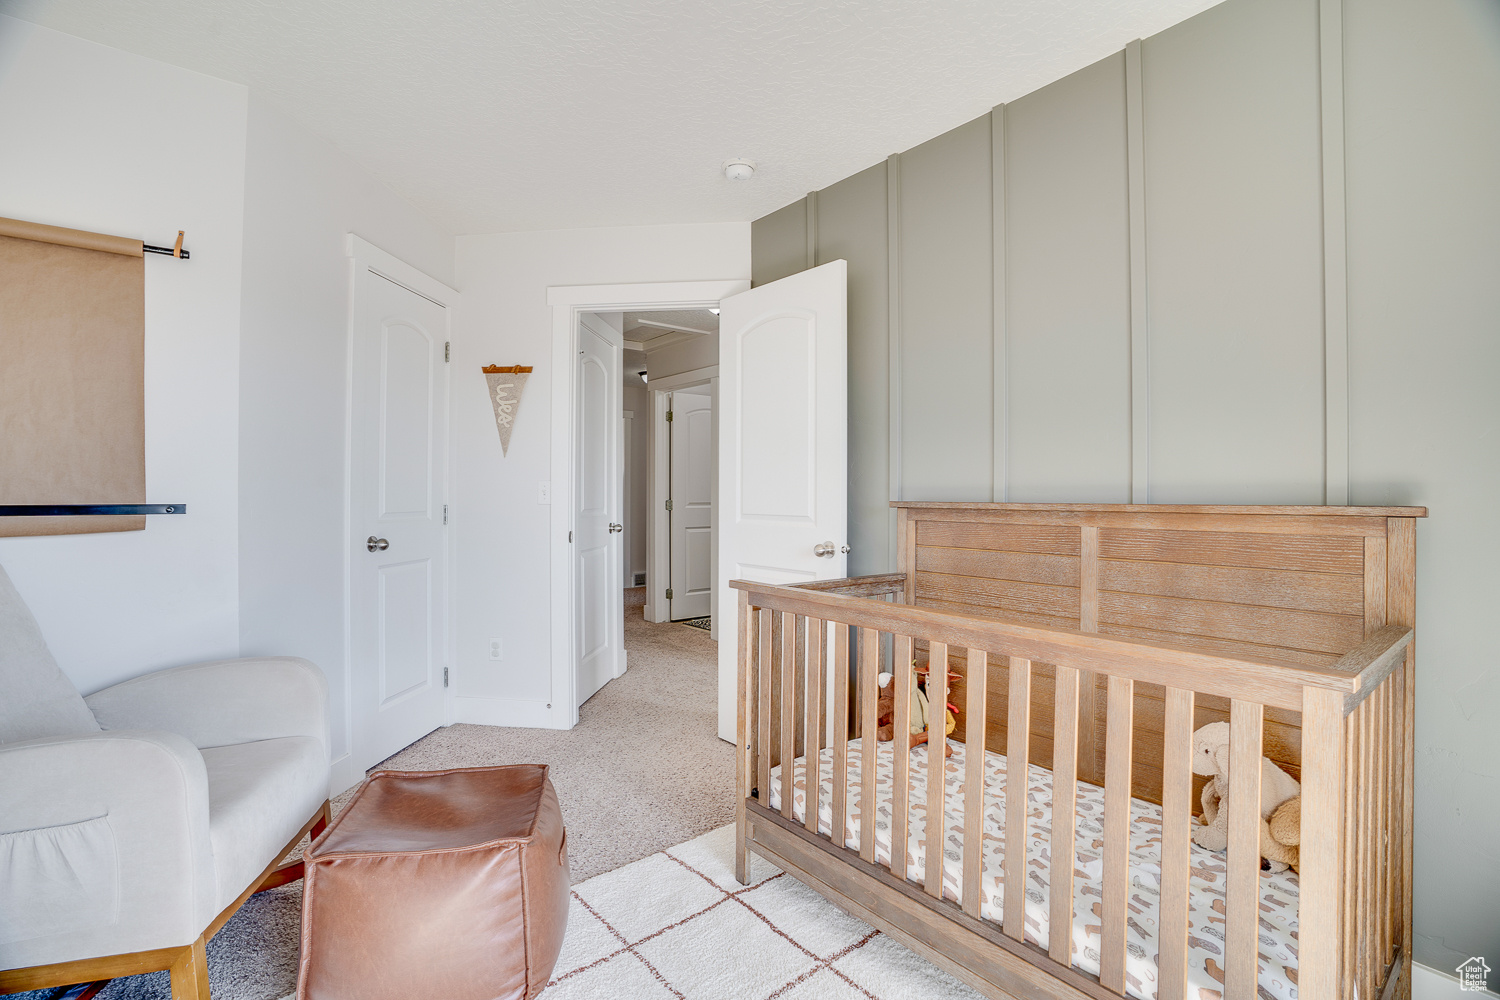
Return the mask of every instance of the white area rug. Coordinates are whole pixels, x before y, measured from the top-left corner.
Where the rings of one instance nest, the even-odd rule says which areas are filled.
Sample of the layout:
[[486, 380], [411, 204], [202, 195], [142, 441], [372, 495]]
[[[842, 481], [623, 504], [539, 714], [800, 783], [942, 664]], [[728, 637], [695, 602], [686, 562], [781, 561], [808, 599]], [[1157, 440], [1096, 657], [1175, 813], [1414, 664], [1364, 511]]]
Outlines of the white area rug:
[[831, 905], [815, 892], [754, 856], [750, 887], [735, 882], [733, 826], [726, 826], [575, 886], [565, 943], [544, 1000], [934, 1000], [981, 1000], [980, 995], [898, 943]]

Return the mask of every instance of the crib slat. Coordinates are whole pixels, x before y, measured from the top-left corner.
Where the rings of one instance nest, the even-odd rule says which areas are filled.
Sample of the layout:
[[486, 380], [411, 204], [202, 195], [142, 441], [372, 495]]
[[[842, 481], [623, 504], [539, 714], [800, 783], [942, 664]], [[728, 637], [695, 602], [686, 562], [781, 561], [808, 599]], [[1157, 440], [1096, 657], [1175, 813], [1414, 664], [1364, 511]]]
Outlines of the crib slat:
[[935, 898], [941, 898], [944, 847], [946, 840], [946, 753], [945, 708], [947, 692], [948, 645], [932, 641], [929, 645], [929, 667], [926, 693], [929, 705], [929, 737], [927, 745], [927, 788], [925, 842], [925, 890]]
[[832, 816], [831, 839], [840, 848], [847, 846], [848, 747], [850, 682], [849, 675], [849, 648], [850, 626], [836, 622], [833, 628], [832, 652], [828, 667], [833, 673], [834, 718], [832, 780]]
[[876, 769], [878, 745], [876, 734], [880, 633], [873, 629], [861, 628], [859, 640], [860, 669], [859, 674], [860, 707], [859, 726], [861, 742], [861, 783], [859, 816], [860, 856], [869, 863], [875, 862], [876, 839], [875, 834], [875, 817], [877, 813], [876, 790]]
[[1388, 907], [1389, 896], [1387, 890], [1390, 866], [1387, 811], [1391, 777], [1388, 764], [1389, 731], [1387, 727], [1389, 685], [1387, 680], [1380, 685], [1374, 695], [1376, 702], [1377, 762], [1376, 843], [1377, 851], [1375, 873], [1377, 883], [1375, 917], [1377, 928], [1376, 936], [1380, 968], [1384, 968], [1391, 959], [1389, 912]]
[[1224, 996], [1253, 998], [1257, 993], [1261, 814], [1263, 705], [1234, 699], [1230, 706], [1230, 781], [1228, 813]]
[[1193, 777], [1191, 769], [1194, 700], [1193, 691], [1170, 687], [1166, 689], [1163, 741], [1163, 766], [1160, 922], [1160, 948], [1158, 958], [1158, 1000], [1185, 1000], [1187, 993], [1187, 961], [1188, 909]]
[[826, 626], [821, 619], [806, 618], [807, 686], [804, 729], [804, 748], [806, 765], [804, 827], [815, 835], [818, 831], [821, 785], [821, 750], [823, 746], [825, 677], [823, 656]]
[[1028, 838], [1026, 830], [1029, 778], [1029, 753], [1031, 660], [1009, 657], [1009, 677], [1007, 735], [1006, 811], [1004, 827], [1003, 931], [1018, 942], [1024, 940], [1025, 890]]
[[[1345, 1000], [1351, 1000], [1355, 993], [1356, 972], [1359, 968], [1359, 914], [1357, 908], [1359, 893], [1353, 873], [1359, 868], [1359, 722], [1357, 709], [1344, 720], [1343, 732], [1344, 750], [1344, 785], [1343, 878], [1340, 883], [1344, 897], [1343, 922], [1339, 930], [1343, 938], [1344, 971], [1339, 980], [1343, 988], [1340, 995]], [[1308, 691], [1304, 692], [1304, 702], [1314, 696]], [[1307, 732], [1301, 737], [1307, 743]], [[1308, 761], [1304, 759], [1304, 772]], [[1304, 731], [1308, 724], [1304, 719]]]
[[754, 779], [755, 765], [752, 730], [753, 708], [755, 618], [750, 607], [748, 593], [741, 591], [738, 598], [739, 670], [737, 697], [736, 838], [736, 879], [742, 886], [748, 882], [748, 863], [746, 803]]
[[1340, 856], [1345, 833], [1345, 747], [1343, 704], [1340, 694], [1310, 687], [1304, 693], [1302, 749], [1302, 835], [1300, 848], [1299, 951], [1299, 1000], [1337, 1000], [1346, 954], [1340, 947], [1340, 917], [1344, 879], [1340, 867]]
[[772, 751], [771, 742], [772, 690], [774, 664], [772, 644], [772, 610], [761, 609], [759, 617], [760, 638], [758, 644], [759, 655], [758, 684], [758, 710], [759, 748], [757, 795], [762, 805], [769, 809], [771, 802], [771, 779], [770, 775]]
[[899, 879], [906, 880], [908, 865], [909, 819], [910, 799], [910, 738], [913, 642], [911, 637], [898, 635], [893, 637], [893, 697], [894, 701], [893, 724], [893, 782], [891, 871]]
[[1107, 735], [1105, 782], [1105, 800], [1100, 981], [1106, 988], [1123, 993], [1125, 989], [1126, 917], [1129, 892], [1129, 856], [1134, 688], [1132, 679], [1111, 676], [1108, 680]]
[[1359, 762], [1360, 780], [1360, 865], [1358, 873], [1359, 895], [1360, 934], [1362, 947], [1360, 959], [1361, 968], [1360, 979], [1362, 996], [1372, 996], [1374, 992], [1376, 959], [1373, 939], [1373, 911], [1375, 903], [1373, 899], [1373, 806], [1375, 795], [1375, 778], [1372, 765], [1375, 751], [1373, 724], [1373, 706], [1368, 698], [1359, 707], [1361, 717], [1360, 724], [1361, 754]]
[[796, 614], [782, 611], [780, 654], [778, 660], [781, 699], [780, 736], [780, 810], [783, 817], [790, 818], [793, 814], [793, 801], [796, 722]]
[[1075, 843], [1079, 674], [1078, 669], [1057, 665], [1055, 669], [1055, 711], [1053, 753], [1054, 766], [1051, 843], [1049, 953], [1053, 960], [1068, 967], [1072, 964], [1073, 882], [1076, 859]]
[[966, 767], [963, 787], [965, 828], [963, 845], [962, 896], [964, 911], [976, 918], [980, 917], [984, 836], [983, 818], [987, 810], [985, 741], [987, 696], [987, 654], [984, 650], [971, 649], [967, 651], [965, 723], [965, 741]]

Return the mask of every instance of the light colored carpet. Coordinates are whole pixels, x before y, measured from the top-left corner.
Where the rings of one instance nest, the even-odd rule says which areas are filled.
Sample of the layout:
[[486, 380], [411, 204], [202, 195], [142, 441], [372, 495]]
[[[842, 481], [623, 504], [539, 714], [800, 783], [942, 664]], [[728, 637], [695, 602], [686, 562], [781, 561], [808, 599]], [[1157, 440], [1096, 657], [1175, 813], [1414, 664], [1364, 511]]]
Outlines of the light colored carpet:
[[[627, 674], [605, 686], [581, 708], [579, 725], [569, 732], [458, 725], [436, 731], [378, 766], [414, 770], [530, 762], [549, 763], [568, 830], [572, 878], [576, 883], [654, 854], [733, 820], [734, 749], [717, 738], [717, 646], [707, 633], [669, 623], [649, 624], [641, 616], [645, 588], [626, 592]], [[253, 896], [208, 945], [210, 984], [215, 1000], [274, 1000], [295, 989], [302, 884], [296, 883]], [[170, 986], [165, 972], [115, 980], [99, 996], [99, 1000], [170, 1000]], [[52, 991], [18, 995], [29, 1000], [45, 1000]], [[352, 792], [334, 802], [340, 808]]]
[[890, 938], [838, 909], [814, 892], [757, 857], [752, 859], [750, 887], [740, 886], [733, 878], [733, 827], [728, 826], [575, 886], [567, 936], [544, 1000], [888, 1000], [982, 1000], [979, 994]]

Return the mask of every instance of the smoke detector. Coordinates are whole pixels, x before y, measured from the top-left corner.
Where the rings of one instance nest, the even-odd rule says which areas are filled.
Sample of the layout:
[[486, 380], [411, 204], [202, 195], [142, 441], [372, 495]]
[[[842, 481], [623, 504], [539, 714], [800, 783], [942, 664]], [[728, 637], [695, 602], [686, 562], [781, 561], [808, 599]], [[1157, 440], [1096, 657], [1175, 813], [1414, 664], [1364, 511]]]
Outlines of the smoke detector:
[[723, 166], [723, 171], [726, 178], [732, 181], [742, 181], [750, 179], [754, 175], [755, 167], [753, 162], [742, 159], [732, 159], [725, 162]]

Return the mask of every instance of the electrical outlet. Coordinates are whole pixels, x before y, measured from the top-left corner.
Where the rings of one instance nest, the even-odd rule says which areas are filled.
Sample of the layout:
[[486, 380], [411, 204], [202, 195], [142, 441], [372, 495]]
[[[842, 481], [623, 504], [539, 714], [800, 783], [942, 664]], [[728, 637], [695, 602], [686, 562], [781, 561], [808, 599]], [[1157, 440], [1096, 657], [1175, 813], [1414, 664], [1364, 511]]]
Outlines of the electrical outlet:
[[493, 661], [499, 661], [504, 659], [503, 650], [503, 643], [501, 638], [495, 638], [491, 637], [489, 641], [488, 649], [489, 653], [489, 659]]
[[540, 481], [538, 484], [538, 503], [544, 505], [549, 505], [551, 502], [551, 488], [550, 481]]

